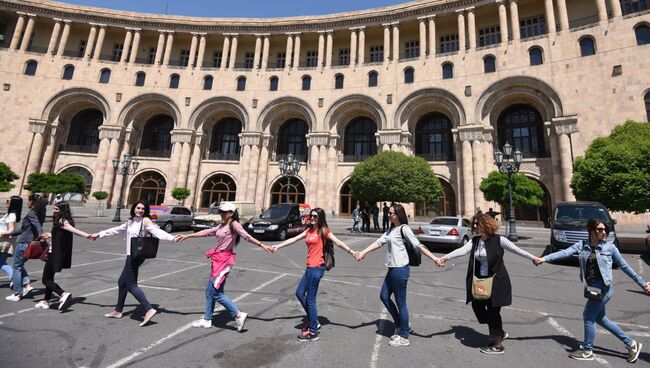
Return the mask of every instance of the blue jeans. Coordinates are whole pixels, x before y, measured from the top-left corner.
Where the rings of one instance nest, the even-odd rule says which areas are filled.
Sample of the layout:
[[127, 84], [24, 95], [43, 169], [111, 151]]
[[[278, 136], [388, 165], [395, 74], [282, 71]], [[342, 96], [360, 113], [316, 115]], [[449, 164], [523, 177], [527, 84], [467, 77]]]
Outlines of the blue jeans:
[[23, 255], [28, 245], [27, 243], [17, 243], [14, 254], [14, 261], [12, 279], [13, 285], [12, 290], [14, 294], [20, 294], [23, 284], [29, 283], [29, 277], [24, 265], [27, 260], [23, 259]]
[[360, 231], [359, 228], [359, 221], [357, 220], [353, 220], [352, 231], [352, 232], [356, 231]]
[[[408, 339], [409, 333], [409, 314], [406, 301], [407, 285], [410, 274], [410, 266], [406, 266], [397, 268], [389, 268], [384, 280], [380, 295], [381, 300], [391, 315], [393, 319], [395, 326], [400, 328], [400, 336]], [[394, 293], [397, 306], [390, 298]]]
[[10, 280], [12, 279], [13, 271], [13, 267], [7, 264], [8, 254], [0, 253], [0, 264], [1, 268], [8, 276]]
[[628, 348], [633, 344], [633, 340], [617, 325], [607, 318], [605, 307], [613, 294], [613, 287], [606, 287], [602, 281], [589, 284], [589, 286], [601, 288], [603, 293], [603, 300], [599, 302], [588, 298], [583, 313], [585, 340], [583, 346], [585, 351], [592, 351], [596, 334], [596, 328], [595, 324], [597, 323], [621, 340]]
[[224, 293], [224, 288], [227, 280], [223, 280], [219, 288], [215, 288], [213, 282], [210, 280], [208, 280], [207, 287], [205, 292], [206, 298], [206, 304], [204, 316], [205, 320], [212, 320], [213, 313], [214, 309], [215, 301], [222, 305], [230, 314], [234, 319], [239, 311], [239, 310], [229, 297]]
[[296, 290], [296, 295], [307, 315], [309, 322], [309, 328], [312, 333], [316, 333], [318, 324], [318, 316], [316, 299], [319, 285], [321, 279], [324, 275], [325, 270], [323, 266], [318, 267], [308, 267], [305, 272]]

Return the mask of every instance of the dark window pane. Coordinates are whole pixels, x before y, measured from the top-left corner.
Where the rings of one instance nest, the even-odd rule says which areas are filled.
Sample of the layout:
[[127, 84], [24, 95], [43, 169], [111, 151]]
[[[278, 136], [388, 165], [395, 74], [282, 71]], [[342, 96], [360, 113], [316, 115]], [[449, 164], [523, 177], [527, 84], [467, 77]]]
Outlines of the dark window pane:
[[543, 131], [543, 122], [540, 113], [529, 105], [514, 105], [507, 109], [499, 116], [497, 124], [498, 136], [498, 147], [502, 147], [506, 142], [519, 149], [524, 153], [524, 157], [544, 157], [545, 153]]
[[453, 78], [453, 64], [449, 63], [445, 63], [444, 65], [443, 63], [442, 69], [443, 79], [449, 79]]
[[585, 37], [580, 40], [580, 44], [581, 56], [587, 56], [594, 55], [595, 53], [595, 47], [593, 39], [589, 38], [590, 37]]
[[242, 125], [240, 121], [234, 118], [227, 118], [220, 121], [213, 127], [209, 155], [208, 159], [238, 160], [240, 154], [239, 135], [242, 130]]
[[213, 81], [213, 77], [211, 76], [206, 76], [203, 81], [203, 90], [210, 90], [212, 89]]
[[375, 136], [377, 129], [375, 122], [369, 118], [365, 117], [359, 117], [350, 122], [345, 129], [344, 143], [344, 155], [347, 156], [346, 161], [361, 161], [377, 153], [376, 137]]
[[339, 74], [335, 76], [335, 89], [342, 89], [344, 85], [344, 76], [340, 74]]
[[369, 81], [368, 83], [369, 87], [376, 87], [378, 84], [378, 73], [373, 71], [374, 72], [369, 73]]
[[416, 125], [415, 134], [415, 154], [426, 159], [428, 161], [454, 161], [453, 148], [452, 125], [450, 120], [445, 115], [436, 112], [427, 114], [421, 118]]
[[103, 120], [103, 115], [99, 110], [91, 109], [87, 109], [76, 114], [72, 119], [66, 144], [68, 147], [66, 149], [77, 151], [88, 152], [94, 151], [99, 145], [99, 128], [102, 124]]
[[285, 122], [281, 127], [278, 133], [278, 141], [277, 152], [278, 156], [282, 156], [292, 154], [300, 161], [306, 162], [308, 150], [306, 136], [309, 131], [309, 127], [307, 123], [300, 119], [292, 119]]
[[302, 90], [306, 90], [304, 91], [310, 90], [311, 86], [311, 77], [307, 76], [304, 76], [302, 80]]
[[237, 80], [237, 91], [245, 91], [246, 87], [246, 78], [244, 77], [239, 77]]
[[27, 62], [24, 74], [26, 75], [33, 76], [35, 75], [37, 70], [38, 64], [37, 62], [32, 60], [32, 61]]
[[171, 131], [174, 126], [173, 118], [167, 115], [157, 115], [152, 118], [145, 124], [142, 135], [142, 140], [140, 150], [141, 155], [157, 154], [167, 158], [171, 152]]
[[541, 49], [536, 47], [531, 49], [530, 49], [529, 53], [530, 59], [530, 65], [542, 65], [543, 63], [543, 54]]
[[642, 45], [649, 44], [650, 42], [650, 27], [649, 27], [645, 25], [642, 25], [635, 28], [635, 34], [637, 42], [638, 45]]
[[108, 84], [110, 80], [111, 72], [111, 70], [109, 69], [103, 69], [100, 74], [100, 78], [99, 83], [106, 84]]
[[136, 76], [136, 80], [135, 85], [138, 86], [144, 86], [146, 78], [146, 73], [142, 72], [138, 72]]
[[70, 65], [66, 65], [68, 66], [65, 66], [63, 74], [62, 79], [67, 80], [72, 80], [74, 73], [74, 66]]
[[406, 68], [404, 72], [404, 83], [409, 84], [414, 82], [414, 69], [412, 68]]
[[178, 74], [174, 74], [170, 77], [169, 88], [176, 89], [179, 87], [180, 76]]
[[495, 57], [491, 56], [488, 56], [484, 58], [484, 73], [492, 73], [496, 71], [496, 62]]
[[272, 77], [270, 80], [270, 91], [276, 91], [278, 90], [279, 80], [277, 77]]

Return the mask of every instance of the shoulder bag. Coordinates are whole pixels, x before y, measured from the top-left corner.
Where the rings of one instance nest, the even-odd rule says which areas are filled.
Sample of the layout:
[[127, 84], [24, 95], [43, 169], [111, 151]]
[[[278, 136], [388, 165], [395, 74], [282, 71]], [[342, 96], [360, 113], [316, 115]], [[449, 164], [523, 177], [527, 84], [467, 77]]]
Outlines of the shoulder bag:
[[400, 227], [400, 231], [403, 242], [409, 258], [409, 265], [418, 267], [421, 263], [421, 254], [420, 249], [412, 245], [407, 237], [404, 236], [403, 225]]
[[323, 244], [323, 252], [324, 266], [326, 271], [328, 271], [335, 267], [334, 249], [334, 245], [332, 241], [326, 235], [324, 240], [322, 240]]
[[478, 300], [489, 300], [491, 297], [494, 276], [484, 278], [480, 278], [476, 277], [475, 272], [475, 265], [476, 261], [475, 256], [476, 251], [477, 250], [473, 249], [474, 254], [469, 257], [472, 259], [472, 295], [473, 299]]
[[29, 243], [25, 250], [23, 254], [23, 259], [39, 259], [46, 252], [45, 259], [46, 260], [49, 244], [46, 240], [35, 240]]
[[[602, 288], [588, 286], [586, 282], [586, 264], [585, 265], [585, 272], [580, 271], [583, 272], [583, 278], [582, 276], [584, 288], [584, 297], [595, 301], [602, 301], [603, 299]], [[583, 245], [582, 249], [584, 250], [584, 248], [585, 244], [583, 240]]]
[[141, 225], [140, 230], [137, 237], [132, 237], [130, 241], [130, 252], [132, 259], [136, 259], [140, 260], [156, 258], [159, 244], [159, 239], [155, 237], [150, 234], [147, 236], [142, 236], [143, 225], [144, 219]]

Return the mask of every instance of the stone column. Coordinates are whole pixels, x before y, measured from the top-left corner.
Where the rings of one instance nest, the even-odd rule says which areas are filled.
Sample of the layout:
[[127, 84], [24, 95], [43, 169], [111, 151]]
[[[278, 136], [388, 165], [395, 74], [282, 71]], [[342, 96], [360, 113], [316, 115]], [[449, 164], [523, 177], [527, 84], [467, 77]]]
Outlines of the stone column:
[[57, 138], [58, 120], [53, 122], [44, 134], [44, 144], [45, 150], [40, 168], [40, 172], [51, 172], [55, 154], [57, 147]]
[[466, 40], [465, 23], [464, 10], [458, 10], [456, 11], [457, 15], [458, 35], [459, 52], [463, 54], [466, 50]]
[[101, 191], [105, 174], [110, 144], [110, 140], [107, 136], [103, 127], [100, 127], [100, 134], [99, 132], [100, 143], [98, 152], [94, 167], [94, 174], [92, 188], [92, 192]]
[[199, 37], [200, 35], [199, 41], [198, 52], [197, 56], [196, 65], [197, 68], [201, 68], [203, 65], [205, 56], [206, 40], [207, 33], [198, 33]]
[[29, 45], [31, 38], [34, 26], [34, 21], [35, 15], [29, 14], [26, 15], [29, 17], [27, 23], [20, 47], [20, 51], [26, 51]]
[[462, 158], [461, 176], [460, 180], [463, 184], [462, 191], [463, 215], [468, 216], [472, 215], [475, 210], [475, 197], [474, 192], [476, 183], [474, 183], [474, 159], [472, 151], [472, 142], [477, 136], [477, 131], [475, 128], [470, 130], [460, 130], [459, 135], [462, 148], [461, 152]]
[[[560, 21], [560, 27], [562, 31], [567, 31], [569, 28], [568, 13], [566, 4], [566, 0], [557, 0], [557, 4]], [[614, 1], [618, 2], [618, 0]]]
[[[172, 153], [170, 163], [170, 168], [168, 186], [166, 189], [166, 198], [170, 198], [172, 189], [175, 187], [184, 187], [187, 174], [187, 166], [189, 165], [190, 145], [192, 139], [193, 131], [187, 130], [174, 129], [171, 133], [171, 142], [173, 145]], [[183, 171], [185, 171], [185, 177], [183, 177]]]
[[480, 184], [485, 173], [485, 166], [486, 158], [484, 154], [485, 151], [483, 147], [484, 145], [481, 139], [477, 139], [472, 142], [473, 168], [474, 193], [475, 207], [484, 207], [484, 199], [483, 194], [480, 190]]
[[553, 203], [565, 200], [564, 199], [564, 191], [562, 179], [561, 175], [562, 169], [560, 159], [560, 151], [558, 145], [559, 138], [555, 132], [554, 126], [549, 129], [549, 137], [551, 161], [552, 182], [553, 182], [552, 198]]
[[318, 175], [319, 177], [318, 169], [319, 171], [320, 151], [318, 145], [310, 135], [308, 145], [309, 143], [309, 158], [307, 166], [307, 175], [304, 176], [307, 182], [307, 186], [308, 192], [305, 200], [309, 203], [314, 203], [314, 206], [318, 206], [317, 202], [318, 200]]
[[263, 41], [261, 69], [266, 70], [268, 67], [268, 63], [270, 48], [270, 35], [265, 33]]
[[18, 49], [19, 45], [20, 38], [24, 27], [26, 14], [24, 13], [19, 12], [16, 14], [19, 14], [15, 28], [13, 34], [10, 45], [10, 50], [14, 50]]
[[96, 34], [97, 32], [97, 25], [91, 23], [91, 27], [89, 33], [85, 51], [83, 59], [85, 61], [89, 60], [92, 54], [94, 46]]
[[229, 68], [232, 69], [236, 67], [237, 48], [238, 46], [238, 34], [232, 34], [231, 37], [231, 46], [229, 58]]
[[[133, 33], [131, 29], [126, 29], [126, 32], [123, 45], [123, 49], [120, 60], [120, 63], [126, 63], [128, 60], [130, 52], [129, 53], [131, 46], [131, 42], [133, 35]], [[136, 51], [137, 53], [137, 49], [135, 49]]]
[[338, 162], [337, 149], [336, 151], [337, 137], [335, 136], [330, 136], [327, 148], [327, 167], [325, 175], [326, 179], [327, 207], [331, 212], [338, 212], [337, 203], [338, 205], [338, 192], [336, 186], [336, 179], [337, 177], [336, 170]]
[[577, 116], [566, 116], [551, 119], [558, 138], [558, 146], [560, 154], [560, 162], [562, 182], [563, 192], [565, 201], [570, 201], [575, 200], [570, 187], [570, 184], [572, 176], [572, 163], [571, 144], [569, 135], [578, 132], [577, 125]]
[[165, 50], [163, 60], [163, 65], [167, 66], [169, 64], [173, 47], [174, 37], [174, 33], [173, 31], [169, 31], [168, 30], [167, 35]]
[[354, 68], [356, 63], [357, 55], [357, 33], [356, 29], [351, 29], [350, 38], [350, 65], [349, 63], [350, 68]]
[[545, 10], [546, 21], [548, 33], [549, 34], [551, 35], [556, 33], [556, 24], [554, 10], [553, 0], [544, 0]]
[[287, 37], [286, 47], [285, 58], [285, 63], [284, 68], [285, 70], [289, 70], [292, 64], [293, 41], [293, 39], [292, 34], [288, 34]]
[[256, 192], [258, 180], [258, 167], [257, 162], [259, 161], [260, 149], [260, 145], [262, 134], [259, 132], [244, 132], [239, 135], [240, 139], [240, 145], [243, 149], [243, 153], [240, 162], [241, 175], [240, 176], [240, 183], [238, 183], [238, 198], [248, 201], [254, 201], [254, 196]]
[[607, 11], [605, 0], [596, 0], [596, 2], [598, 13], [598, 17], [600, 22], [606, 21], [608, 20], [608, 16]]
[[220, 68], [222, 71], [226, 69], [228, 65], [229, 57], [230, 43], [230, 39], [229, 35], [224, 34], [224, 39], [222, 51], [222, 58]]
[[325, 38], [324, 31], [318, 31], [318, 48], [317, 63], [317, 67], [321, 70], [324, 65], [325, 42]]
[[[129, 183], [129, 176], [124, 176], [120, 175], [116, 176], [114, 182], [112, 186], [112, 191], [109, 191], [109, 199], [107, 202], [115, 201], [116, 205], [122, 192], [122, 182], [124, 181], [126, 185], [125, 190], [124, 196], [122, 204], [124, 209], [129, 201], [128, 197], [129, 189], [128, 185]], [[127, 129], [124, 134], [123, 145], [122, 150], [118, 153], [117, 157], [119, 160], [123, 160], [124, 155], [130, 152], [130, 143], [137, 133], [138, 132], [132, 129]], [[109, 164], [111, 168], [107, 169], [114, 175], [114, 171], [112, 168], [112, 164]], [[132, 177], [139, 175], [137, 171]]]
[[136, 62], [140, 44], [141, 34], [141, 29], [133, 29], [133, 41], [130, 54], [129, 57], [129, 64], [133, 64]]
[[161, 65], [162, 61], [165, 39], [165, 31], [161, 30], [159, 30], [159, 36], [156, 50], [155, 59], [155, 64], [157, 65]]
[[259, 144], [254, 144], [256, 145], [251, 145], [250, 160], [251, 162], [249, 166], [247, 193], [246, 201], [255, 202], [254, 194], [255, 195], [258, 183], [258, 165], [255, 163], [259, 162], [260, 154], [260, 149]]
[[[109, 168], [105, 172], [101, 190], [109, 193], [110, 198], [117, 198], [113, 190], [113, 182], [115, 177], [115, 173], [112, 167], [112, 159], [120, 159], [119, 154], [120, 143], [119, 140], [119, 136], [121, 132], [121, 127], [120, 130], [115, 130], [110, 133], [107, 133], [107, 138], [110, 134], [111, 137], [110, 140], [108, 156], [106, 161], [105, 168]], [[117, 188], [121, 187], [118, 183]], [[117, 134], [117, 138], [113, 137]]]
[[359, 27], [358, 30], [358, 45], [357, 62], [361, 65], [365, 63], [365, 27]]
[[392, 43], [393, 49], [392, 51], [393, 61], [396, 62], [399, 60], [400, 56], [400, 43], [399, 28], [399, 24], [398, 22], [394, 22], [393, 24], [392, 22], [392, 34], [393, 38]]
[[240, 169], [239, 181], [237, 184], [237, 192], [236, 194], [237, 198], [241, 198], [245, 201], [247, 197], [248, 183], [249, 176], [248, 178], [249, 167], [251, 163], [250, 161], [251, 153], [251, 146], [247, 144], [243, 144], [242, 134], [240, 134], [241, 157], [239, 161]]
[[30, 155], [27, 164], [26, 176], [35, 172], [39, 172], [41, 160], [42, 160], [43, 152], [45, 141], [45, 134], [47, 130], [48, 120], [30, 119], [29, 122], [28, 131], [33, 134], [33, 138]]
[[512, 40], [517, 43], [520, 39], [520, 26], [518, 10], [518, 5], [517, 0], [510, 0], [510, 10], [512, 30]]
[[327, 208], [327, 202], [326, 197], [328, 192], [326, 192], [328, 179], [326, 175], [327, 175], [327, 169], [328, 163], [327, 161], [328, 149], [326, 145], [321, 145], [318, 147], [319, 151], [319, 159], [317, 173], [318, 182], [317, 193], [317, 205], [322, 208]]
[[508, 25], [506, 5], [505, 0], [497, 0], [499, 17], [499, 22], [501, 42], [504, 46], [508, 44]]
[[301, 35], [299, 33], [295, 35], [294, 43], [293, 56], [293, 65], [292, 63], [293, 68], [297, 68], [300, 66], [299, 61], [300, 63]]
[[192, 142], [182, 142], [182, 148], [180, 160], [180, 164], [178, 178], [176, 185], [178, 187], [183, 187], [188, 188], [187, 183], [188, 172], [190, 167], [190, 163], [192, 147]]
[[[190, 47], [190, 52], [188, 62], [187, 69], [192, 69], [194, 66], [195, 60], [196, 62], [195, 57], [197, 50], [198, 38], [198, 34], [196, 33], [192, 33], [192, 35]], [[188, 160], [189, 162], [189, 157]]]
[[384, 63], [388, 63], [390, 60], [390, 50], [391, 52], [390, 45], [390, 24], [383, 24], [384, 30], [384, 43], [383, 47], [384, 49]]
[[[95, 60], [99, 60], [101, 53], [105, 36], [106, 29], [106, 25], [102, 24], [97, 26], [101, 27], [99, 29], [99, 30], [96, 44], [94, 50], [93, 59]], [[124, 48], [123, 51], [124, 53]]]
[[436, 34], [435, 15], [434, 15], [427, 17], [428, 21], [429, 39], [429, 54], [431, 58], [434, 58], [436, 54]]
[[622, 12], [621, 5], [619, 0], [610, 0], [610, 4], [612, 11], [613, 17], [615, 18], [620, 17], [622, 16]]
[[328, 30], [327, 32], [326, 30], [326, 42], [325, 61], [325, 65], [329, 68], [331, 68], [332, 64], [333, 42], [333, 32], [332, 30]]
[[201, 144], [203, 133], [197, 133], [194, 142], [190, 162], [188, 175], [187, 180], [187, 187], [191, 192], [186, 203], [195, 208], [195, 209], [201, 207], [197, 200], [200, 198], [197, 194], [198, 189], [197, 184], [201, 181], [197, 179], [199, 179], [201, 160], [202, 153], [201, 150]]
[[255, 195], [255, 205], [256, 211], [260, 211], [265, 205], [263, 198], [265, 198], [266, 184], [268, 173], [269, 168], [268, 164], [269, 158], [269, 151], [270, 135], [263, 135], [261, 141], [260, 152], [259, 156], [258, 169], [257, 185]]
[[70, 25], [71, 21], [67, 20], [63, 20], [64, 25], [61, 37], [57, 50], [57, 56], [61, 56], [64, 54], [68, 39], [70, 31]]
[[426, 26], [425, 21], [426, 21], [426, 17], [420, 17], [418, 18], [419, 28], [419, 57], [420, 59], [424, 59], [426, 57], [427, 53], [426, 30]]
[[257, 70], [258, 69], [260, 68], [260, 64], [262, 47], [262, 36], [258, 34], [256, 37], [254, 53], [254, 58], [253, 69]]
[[47, 52], [47, 55], [51, 55], [55, 54], [55, 49], [56, 45], [59, 35], [61, 27], [61, 24], [62, 20], [60, 19], [56, 19], [55, 17], [54, 21], [55, 21], [48, 46]]

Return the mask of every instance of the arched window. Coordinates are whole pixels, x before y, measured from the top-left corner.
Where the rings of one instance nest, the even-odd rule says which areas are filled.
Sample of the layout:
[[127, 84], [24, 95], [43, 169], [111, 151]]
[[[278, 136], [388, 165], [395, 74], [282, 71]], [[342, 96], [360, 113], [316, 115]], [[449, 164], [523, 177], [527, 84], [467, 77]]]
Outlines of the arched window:
[[588, 36], [586, 36], [581, 38], [579, 42], [580, 48], [581, 56], [587, 56], [594, 55], [595, 53], [595, 43], [594, 39]]
[[534, 108], [528, 105], [518, 104], [510, 107], [503, 111], [497, 121], [498, 147], [502, 147], [506, 142], [522, 151], [525, 157], [542, 157], [545, 155], [544, 134], [543, 121], [539, 112]]
[[78, 113], [72, 118], [69, 129], [66, 145], [62, 147], [62, 150], [70, 152], [79, 152], [94, 153], [98, 152], [99, 144], [99, 128], [103, 122], [103, 114], [99, 110], [93, 109], [87, 109]]
[[145, 84], [146, 77], [146, 73], [141, 71], [136, 74], [135, 86], [144, 86]]
[[496, 59], [493, 55], [489, 55], [485, 57], [484, 57], [483, 61], [484, 65], [484, 73], [492, 73], [496, 71]]
[[246, 87], [246, 77], [242, 76], [241, 76], [237, 78], [237, 85], [236, 90], [239, 91], [245, 91]]
[[288, 198], [291, 203], [305, 203], [305, 188], [302, 182], [296, 178], [291, 179], [289, 183], [286, 177], [282, 177], [271, 187], [271, 204], [283, 203], [287, 203], [287, 194], [289, 194]]
[[211, 90], [213, 85], [213, 77], [210, 75], [206, 75], [203, 79], [203, 90]]
[[211, 203], [219, 203], [223, 201], [235, 201], [237, 188], [236, 184], [230, 176], [223, 174], [217, 174], [210, 177], [204, 184], [202, 188], [200, 207], [203, 209], [208, 209]]
[[75, 69], [73, 65], [66, 65], [64, 68], [62, 78], [64, 80], [71, 80], [73, 79], [74, 71]]
[[404, 69], [404, 82], [405, 84], [409, 84], [414, 82], [414, 70], [412, 67], [408, 67]]
[[650, 27], [647, 25], [643, 24], [636, 27], [635, 28], [635, 33], [637, 44], [637, 45], [641, 45], [650, 44]]
[[108, 84], [110, 80], [111, 74], [111, 70], [107, 68], [105, 68], [101, 70], [100, 74], [99, 83], [106, 84]]
[[438, 216], [457, 216], [456, 207], [456, 195], [451, 185], [445, 180], [439, 178], [439, 180], [442, 185], [442, 192], [437, 202], [417, 202], [415, 205], [415, 216], [422, 217], [429, 219]]
[[646, 93], [644, 97], [646, 113], [647, 115], [647, 121], [650, 122], [650, 91]]
[[156, 115], [147, 121], [142, 132], [142, 139], [139, 152], [138, 153], [139, 156], [154, 157], [169, 157], [171, 153], [171, 131], [174, 126], [174, 122], [173, 118], [167, 115]]
[[375, 71], [371, 71], [368, 75], [368, 86], [371, 87], [376, 87], [378, 84], [378, 73]]
[[278, 134], [277, 147], [276, 151], [277, 153], [276, 161], [284, 158], [289, 154], [293, 154], [294, 158], [302, 162], [306, 162], [308, 150], [306, 136], [309, 131], [309, 126], [303, 119], [289, 119], [280, 128]]
[[449, 79], [453, 78], [454, 74], [454, 68], [453, 64], [448, 62], [449, 63], [444, 63], [442, 66], [442, 78], [445, 79]]
[[425, 115], [419, 119], [415, 129], [415, 154], [429, 161], [454, 161], [453, 149], [452, 126], [450, 119], [446, 116], [438, 112], [434, 112]]
[[239, 136], [242, 130], [242, 124], [238, 119], [232, 118], [225, 118], [217, 123], [212, 129], [212, 133], [210, 145], [210, 149], [208, 155], [208, 159], [217, 160], [231, 160], [235, 161], [239, 160], [240, 151]]
[[169, 88], [176, 89], [179, 87], [180, 77], [178, 74], [172, 74], [170, 77], [169, 84]]
[[536, 46], [529, 49], [530, 66], [531, 65], [542, 65], [543, 63], [543, 50], [539, 47]]
[[347, 215], [351, 214], [356, 207], [358, 201], [352, 194], [351, 186], [349, 180], [341, 187], [340, 196], [340, 206], [339, 210], [341, 215]]
[[30, 76], [34, 76], [36, 73], [38, 65], [38, 62], [34, 60], [31, 60], [27, 62], [25, 67], [24, 74]]
[[377, 127], [375, 123], [372, 119], [365, 117], [358, 117], [353, 120], [346, 126], [344, 136], [344, 162], [360, 162], [377, 153], [377, 147], [375, 134], [377, 131]]
[[63, 200], [68, 201], [81, 202], [90, 192], [92, 187], [93, 179], [92, 174], [88, 170], [83, 167], [79, 166], [73, 166], [68, 168], [63, 171], [65, 173], [79, 176], [83, 179], [85, 184], [85, 188], [84, 193], [72, 193], [68, 192], [63, 194]]
[[128, 206], [138, 200], [143, 200], [148, 201], [150, 205], [158, 205], [163, 204], [166, 187], [166, 181], [160, 173], [153, 171], [148, 171], [138, 175], [133, 181], [130, 187]]
[[270, 83], [269, 90], [272, 91], [276, 91], [278, 90], [279, 82], [279, 78], [275, 76], [274, 76], [270, 78]]
[[342, 74], [336, 74], [335, 77], [335, 89], [343, 89], [344, 85], [344, 75]]
[[302, 89], [303, 91], [307, 91], [310, 90], [311, 86], [311, 77], [307, 75], [302, 77]]

